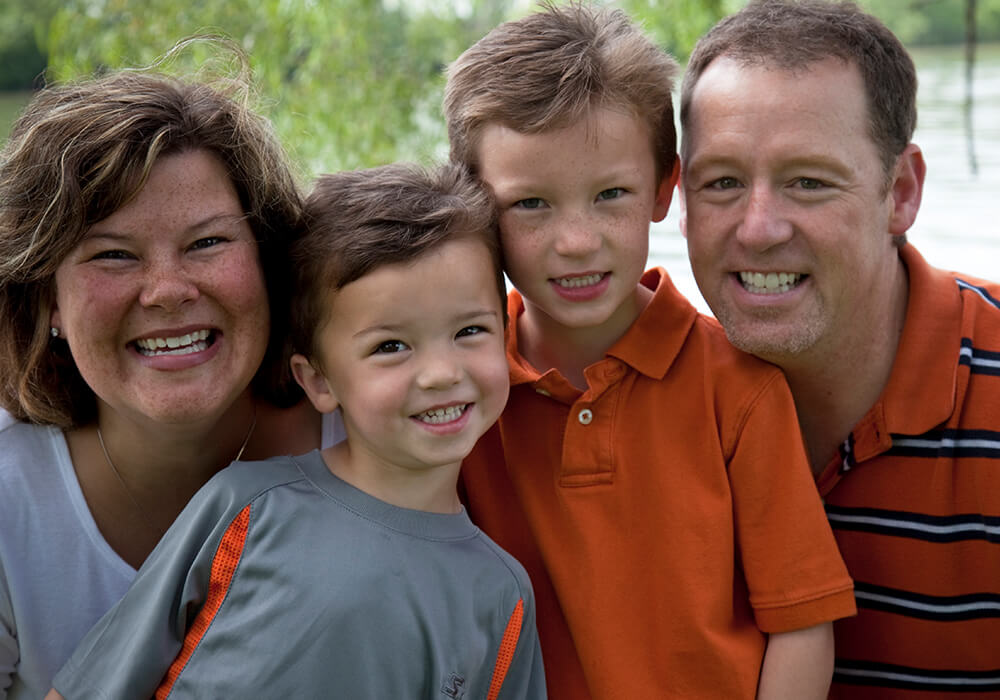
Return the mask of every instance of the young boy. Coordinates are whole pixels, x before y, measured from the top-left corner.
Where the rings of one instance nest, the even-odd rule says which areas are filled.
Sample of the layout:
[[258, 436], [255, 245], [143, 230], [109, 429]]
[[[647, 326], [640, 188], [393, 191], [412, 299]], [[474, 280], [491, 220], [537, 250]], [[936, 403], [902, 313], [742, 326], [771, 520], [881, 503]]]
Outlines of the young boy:
[[458, 501], [456, 483], [461, 460], [501, 412], [509, 386], [504, 350], [504, 291], [491, 198], [460, 168], [451, 166], [432, 172], [398, 165], [321, 177], [306, 206], [306, 234], [295, 253], [298, 297], [293, 316], [293, 373], [319, 411], [342, 411], [347, 438], [333, 447], [300, 456], [233, 465], [216, 476], [195, 497], [159, 545], [120, 604], [101, 620], [56, 678], [54, 686], [66, 698], [210, 697], [477, 698], [545, 698], [530, 582], [521, 566], [474, 527]]
[[463, 483], [472, 517], [527, 567], [538, 597], [538, 621], [552, 698], [824, 698], [832, 672], [831, 621], [855, 613], [851, 581], [840, 559], [808, 468], [789, 392], [780, 371], [732, 348], [715, 320], [699, 315], [658, 268], [645, 273], [649, 224], [665, 217], [678, 173], [671, 96], [676, 65], [620, 11], [569, 4], [501, 25], [465, 52], [449, 69], [445, 106], [453, 159], [468, 165], [493, 190], [500, 208], [500, 233], [507, 273], [517, 290], [508, 297], [511, 398], [498, 424], [485, 435], [463, 466]]

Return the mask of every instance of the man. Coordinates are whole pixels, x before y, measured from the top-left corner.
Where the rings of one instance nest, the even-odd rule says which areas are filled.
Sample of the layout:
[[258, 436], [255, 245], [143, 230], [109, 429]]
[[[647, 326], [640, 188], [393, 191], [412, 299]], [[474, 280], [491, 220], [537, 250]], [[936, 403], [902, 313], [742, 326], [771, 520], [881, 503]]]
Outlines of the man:
[[759, 0], [718, 24], [695, 46], [682, 89], [682, 225], [698, 287], [735, 345], [783, 368], [791, 388], [817, 482], [848, 569], [855, 580], [859, 616], [837, 622], [834, 698], [996, 697], [1000, 691], [1000, 285], [931, 268], [904, 237], [919, 209], [926, 167], [919, 147], [910, 142], [916, 120], [916, 78], [912, 60], [890, 30], [852, 4], [821, 1]]

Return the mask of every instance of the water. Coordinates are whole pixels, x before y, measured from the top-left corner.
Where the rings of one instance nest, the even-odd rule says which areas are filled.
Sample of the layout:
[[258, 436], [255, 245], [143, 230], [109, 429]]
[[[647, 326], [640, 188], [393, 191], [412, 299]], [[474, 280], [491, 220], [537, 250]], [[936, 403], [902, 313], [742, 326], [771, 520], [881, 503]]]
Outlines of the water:
[[[978, 174], [972, 174], [968, 158], [962, 106], [965, 99], [963, 51], [961, 47], [922, 49], [913, 52], [918, 71], [918, 126], [913, 140], [922, 148], [928, 169], [920, 212], [907, 237], [934, 266], [1000, 282], [1000, 164], [1000, 45], [979, 46], [974, 78], [974, 106], [973, 118]], [[652, 228], [650, 246], [650, 265], [660, 265], [667, 269], [677, 287], [702, 311], [709, 312], [694, 281], [688, 262], [685, 242], [679, 231], [676, 197], [667, 218]]]

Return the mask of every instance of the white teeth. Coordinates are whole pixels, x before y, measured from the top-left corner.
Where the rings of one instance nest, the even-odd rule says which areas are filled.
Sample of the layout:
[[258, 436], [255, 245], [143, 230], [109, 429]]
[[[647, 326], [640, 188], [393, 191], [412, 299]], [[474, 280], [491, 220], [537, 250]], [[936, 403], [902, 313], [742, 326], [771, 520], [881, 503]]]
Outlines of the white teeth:
[[603, 276], [602, 274], [592, 274], [587, 276], [577, 277], [572, 277], [556, 278], [555, 281], [558, 285], [564, 288], [574, 288], [588, 286], [595, 284], [601, 280]]
[[140, 339], [135, 342], [140, 353], [146, 356], [173, 355], [184, 355], [205, 350], [208, 346], [207, 340], [211, 332], [207, 328], [196, 332], [175, 337], [161, 337]]
[[462, 404], [460, 405], [455, 405], [444, 408], [433, 409], [417, 415], [416, 418], [423, 422], [431, 424], [440, 424], [450, 422], [456, 420], [464, 413], [469, 404]]
[[803, 275], [799, 273], [773, 272], [767, 273], [742, 271], [739, 275], [745, 289], [756, 294], [776, 294], [790, 291], [801, 279]]

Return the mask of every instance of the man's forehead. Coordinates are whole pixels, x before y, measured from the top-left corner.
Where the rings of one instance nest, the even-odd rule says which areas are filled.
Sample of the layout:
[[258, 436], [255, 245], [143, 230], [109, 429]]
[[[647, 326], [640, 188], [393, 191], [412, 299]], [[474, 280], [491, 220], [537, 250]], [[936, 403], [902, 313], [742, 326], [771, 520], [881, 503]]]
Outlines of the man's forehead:
[[861, 118], [867, 120], [867, 99], [861, 74], [857, 67], [836, 58], [822, 60], [794, 70], [764, 63], [748, 63], [724, 56], [711, 63], [696, 84], [690, 98], [688, 130], [696, 126], [700, 120], [743, 117], [749, 114], [774, 112], [778, 114], [797, 113], [806, 118], [822, 122], [828, 119]]

